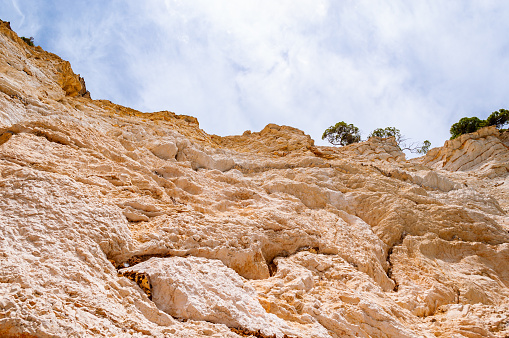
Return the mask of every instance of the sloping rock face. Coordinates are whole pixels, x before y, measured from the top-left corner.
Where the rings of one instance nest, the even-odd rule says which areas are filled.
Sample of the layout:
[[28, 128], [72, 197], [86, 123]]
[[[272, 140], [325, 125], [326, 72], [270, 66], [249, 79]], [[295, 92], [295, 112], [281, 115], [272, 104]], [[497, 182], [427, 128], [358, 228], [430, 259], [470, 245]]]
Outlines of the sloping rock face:
[[420, 158], [407, 161], [393, 140], [375, 139], [341, 148], [315, 147], [312, 139], [298, 129], [270, 124], [261, 131], [226, 137], [210, 135], [201, 130], [195, 118], [167, 112], [143, 113], [105, 101], [91, 100], [80, 77], [73, 73], [68, 63], [38, 47], [29, 47], [2, 21], [0, 35], [0, 337], [142, 337], [244, 337], [509, 337], [509, 217], [508, 134], [489, 128], [448, 142]]
[[440, 148], [436, 148], [428, 152], [421, 162], [433, 168], [454, 171], [474, 171], [479, 175], [490, 178], [501, 176], [505, 176], [509, 170], [509, 132], [500, 132], [493, 126], [483, 128], [476, 132], [470, 134], [462, 135], [453, 140], [446, 141], [444, 147]]

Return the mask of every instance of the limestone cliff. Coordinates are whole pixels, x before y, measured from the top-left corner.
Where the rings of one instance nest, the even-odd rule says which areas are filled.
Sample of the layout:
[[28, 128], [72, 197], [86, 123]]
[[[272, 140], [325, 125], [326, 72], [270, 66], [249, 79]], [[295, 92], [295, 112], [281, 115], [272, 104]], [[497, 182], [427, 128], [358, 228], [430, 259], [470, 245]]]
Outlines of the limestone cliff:
[[315, 146], [310, 137], [298, 129], [270, 124], [259, 132], [247, 132], [239, 136], [220, 137], [203, 132], [195, 118], [167, 112], [143, 113], [105, 101], [91, 100], [80, 77], [74, 73], [68, 63], [38, 47], [29, 47], [4, 22], [0, 23], [0, 337], [142, 337], [424, 337], [509, 337], [509, 135], [490, 128], [458, 138], [430, 151], [426, 156], [408, 161], [393, 140], [375, 139], [341, 148]]

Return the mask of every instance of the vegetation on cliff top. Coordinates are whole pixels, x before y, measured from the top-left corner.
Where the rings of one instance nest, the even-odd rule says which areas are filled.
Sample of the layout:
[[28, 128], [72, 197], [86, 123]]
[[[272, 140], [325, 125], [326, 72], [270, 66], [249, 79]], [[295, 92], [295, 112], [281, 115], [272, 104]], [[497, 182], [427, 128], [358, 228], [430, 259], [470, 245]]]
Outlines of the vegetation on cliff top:
[[[352, 124], [348, 124], [343, 121], [341, 121], [330, 127], [325, 130], [322, 136], [322, 139], [327, 139], [329, 143], [336, 145], [340, 145], [344, 146], [350, 144], [360, 142], [361, 138], [359, 129]], [[401, 134], [400, 130], [394, 127], [387, 127], [385, 128], [377, 128], [369, 134], [368, 138], [374, 137], [387, 138], [394, 137], [397, 144], [401, 150], [407, 150], [413, 153], [426, 154], [431, 145], [431, 141], [425, 140], [421, 146], [415, 143], [406, 143], [407, 139]]]
[[501, 109], [492, 113], [486, 120], [482, 120], [477, 117], [466, 117], [462, 118], [456, 123], [452, 125], [450, 129], [451, 137], [450, 139], [454, 139], [461, 135], [474, 132], [478, 130], [483, 127], [490, 126], [494, 126], [498, 129], [502, 129], [505, 125], [509, 123], [509, 110]]
[[21, 36], [23, 37], [20, 37], [24, 42], [28, 44], [28, 45], [33, 47], [34, 45], [34, 38], [32, 37], [28, 38]]

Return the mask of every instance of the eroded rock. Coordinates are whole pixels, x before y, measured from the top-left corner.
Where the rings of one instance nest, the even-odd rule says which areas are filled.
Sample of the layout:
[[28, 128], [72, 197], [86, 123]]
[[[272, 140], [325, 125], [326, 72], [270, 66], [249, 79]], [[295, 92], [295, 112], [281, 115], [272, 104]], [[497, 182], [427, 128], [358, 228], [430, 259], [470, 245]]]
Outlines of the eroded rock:
[[236, 337], [240, 334], [287, 337], [500, 337], [509, 336], [509, 271], [508, 266], [509, 216], [508, 134], [489, 128], [463, 136], [429, 152], [426, 156], [408, 161], [393, 139], [374, 139], [340, 148], [315, 146], [312, 139], [299, 129], [271, 124], [258, 132], [247, 132], [239, 136], [220, 137], [201, 130], [195, 118], [166, 111], [144, 113], [103, 100], [91, 100], [81, 78], [73, 72], [68, 63], [38, 47], [29, 47], [4, 23], [0, 21], [0, 336], [73, 336]]
[[177, 318], [198, 320], [224, 324], [230, 327], [239, 328], [245, 328], [252, 331], [260, 330], [264, 335], [274, 335], [281, 337], [285, 334], [291, 334], [298, 335], [285, 322], [274, 315], [268, 314], [259, 303], [254, 289], [244, 283], [243, 279], [233, 270], [225, 266], [221, 261], [195, 257], [169, 257], [167, 258], [154, 258], [129, 268], [123, 269], [121, 273], [133, 272], [147, 274], [150, 278], [154, 303], [163, 311]]

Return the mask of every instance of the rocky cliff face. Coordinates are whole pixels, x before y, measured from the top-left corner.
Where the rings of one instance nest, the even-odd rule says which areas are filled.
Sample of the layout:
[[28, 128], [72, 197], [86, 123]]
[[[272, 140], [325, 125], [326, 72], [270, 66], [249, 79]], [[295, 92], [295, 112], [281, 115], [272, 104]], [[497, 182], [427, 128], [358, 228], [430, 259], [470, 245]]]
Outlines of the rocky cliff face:
[[455, 139], [419, 158], [408, 162], [392, 140], [375, 139], [341, 148], [315, 147], [311, 138], [298, 129], [270, 124], [261, 131], [226, 137], [210, 135], [200, 129], [196, 118], [164, 112], [146, 114], [108, 102], [89, 99], [82, 79], [71, 70], [70, 64], [38, 47], [29, 47], [2, 21], [0, 35], [0, 337], [152, 336], [157, 337], [428, 337], [509, 337], [509, 135], [490, 128]]

